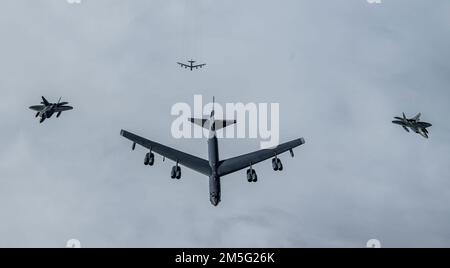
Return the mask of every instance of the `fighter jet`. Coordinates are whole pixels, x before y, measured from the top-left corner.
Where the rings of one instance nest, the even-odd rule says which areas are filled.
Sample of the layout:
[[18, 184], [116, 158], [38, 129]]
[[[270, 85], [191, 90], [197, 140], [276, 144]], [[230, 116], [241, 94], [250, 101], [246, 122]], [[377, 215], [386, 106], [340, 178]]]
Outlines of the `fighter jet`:
[[414, 117], [410, 119], [406, 118], [405, 114], [403, 112], [403, 118], [397, 117], [393, 117], [398, 120], [395, 120], [391, 122], [393, 123], [402, 126], [405, 131], [409, 132], [409, 129], [413, 130], [414, 132], [419, 134], [425, 138], [428, 138], [428, 132], [427, 128], [432, 126], [432, 124], [425, 122], [420, 121], [421, 112]]
[[56, 117], [58, 118], [64, 110], [65, 111], [71, 110], [74, 108], [70, 106], [67, 106], [68, 102], [61, 102], [60, 103], [61, 99], [60, 97], [57, 103], [51, 103], [46, 100], [42, 95], [42, 100], [41, 105], [37, 105], [31, 106], [28, 108], [37, 112], [35, 117], [40, 117], [40, 121], [38, 122], [42, 123], [45, 119], [50, 118], [51, 118], [54, 113], [57, 113]]
[[288, 150], [293, 158], [295, 156], [292, 149], [305, 143], [303, 138], [296, 139], [279, 145], [275, 148], [265, 149], [223, 160], [219, 156], [218, 141], [216, 135], [216, 131], [236, 123], [236, 120], [216, 120], [214, 117], [214, 103], [213, 108], [209, 118], [189, 118], [190, 122], [209, 130], [208, 149], [208, 159], [203, 159], [177, 150], [139, 136], [122, 129], [120, 135], [132, 141], [132, 150], [134, 150], [137, 143], [150, 151], [146, 153], [143, 164], [151, 166], [154, 164], [154, 153], [162, 155], [163, 159], [168, 158], [176, 163], [171, 170], [170, 177], [173, 179], [181, 179], [181, 165], [191, 169], [209, 177], [209, 198], [212, 205], [217, 206], [221, 200], [221, 178], [228, 174], [247, 168], [246, 177], [248, 182], [256, 182], [258, 178], [254, 166], [258, 163], [267, 159], [272, 158], [272, 168], [276, 171], [283, 171], [283, 166], [279, 156]]
[[196, 69], [201, 68], [207, 64], [202, 64], [194, 65], [195, 61], [191, 60], [189, 62], [188, 60], [189, 64], [186, 64], [178, 62], [176, 63], [178, 64], [182, 67], [186, 68], [190, 68], [191, 72], [194, 68]]

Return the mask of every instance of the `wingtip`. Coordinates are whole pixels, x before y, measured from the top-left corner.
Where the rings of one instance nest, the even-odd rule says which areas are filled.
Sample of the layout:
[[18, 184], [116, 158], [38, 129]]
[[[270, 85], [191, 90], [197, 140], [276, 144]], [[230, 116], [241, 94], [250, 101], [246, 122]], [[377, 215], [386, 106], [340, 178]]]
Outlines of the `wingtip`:
[[121, 129], [120, 134], [121, 136], [125, 136], [124, 135], [125, 130]]
[[305, 140], [302, 136], [300, 139], [301, 144], [305, 144]]

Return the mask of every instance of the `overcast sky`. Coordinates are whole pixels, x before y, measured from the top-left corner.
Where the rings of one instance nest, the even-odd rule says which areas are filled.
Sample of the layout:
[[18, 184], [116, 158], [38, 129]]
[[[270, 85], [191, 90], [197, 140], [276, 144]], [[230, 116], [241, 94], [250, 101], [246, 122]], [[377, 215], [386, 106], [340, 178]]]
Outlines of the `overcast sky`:
[[[79, 239], [83, 247], [364, 247], [368, 239], [377, 238], [384, 247], [450, 246], [450, 123], [448, 119], [450, 94], [450, 1], [382, 0], [382, 4], [370, 4], [365, 0], [295, 0], [289, 1], [243, 0], [159, 0], [82, 0], [81, 4], [68, 4], [66, 0], [2, 0], [0, 13], [0, 247], [63, 247], [70, 238]], [[280, 103], [280, 142], [304, 136], [306, 144], [295, 150], [296, 156], [282, 155], [285, 171], [272, 172], [270, 160], [254, 166], [259, 176], [258, 183], [247, 183], [244, 170], [222, 178], [222, 201], [217, 208], [209, 203], [208, 178], [183, 167], [182, 180], [170, 180], [171, 161], [162, 162], [159, 156], [152, 168], [142, 165], [146, 149], [139, 147], [131, 153], [131, 143], [118, 134], [122, 128], [156, 141], [205, 158], [207, 154], [206, 139], [174, 139], [169, 130], [175, 117], [170, 114], [171, 106], [179, 101], [193, 104], [193, 94], [203, 94], [205, 103], [215, 95], [218, 102]], [[55, 103], [60, 96], [74, 106], [74, 110], [40, 124], [28, 106], [39, 103], [42, 94]], [[432, 123], [428, 140], [392, 124], [391, 119], [403, 112], [410, 117], [421, 111], [423, 120]], [[225, 158], [259, 149], [259, 139], [219, 140], [221, 157]], [[205, 69], [191, 72], [177, 67], [176, 62], [192, 59], [208, 63]]]

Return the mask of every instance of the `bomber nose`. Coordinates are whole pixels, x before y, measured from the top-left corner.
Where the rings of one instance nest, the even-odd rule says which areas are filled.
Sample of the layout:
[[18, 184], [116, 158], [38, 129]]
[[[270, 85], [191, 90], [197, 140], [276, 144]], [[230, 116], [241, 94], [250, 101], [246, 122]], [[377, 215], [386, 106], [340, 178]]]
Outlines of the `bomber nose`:
[[210, 199], [211, 203], [213, 206], [217, 206], [219, 202], [219, 200], [215, 197], [211, 197]]
[[217, 206], [219, 204], [220, 200], [217, 195], [211, 195], [210, 197], [210, 201], [213, 206]]

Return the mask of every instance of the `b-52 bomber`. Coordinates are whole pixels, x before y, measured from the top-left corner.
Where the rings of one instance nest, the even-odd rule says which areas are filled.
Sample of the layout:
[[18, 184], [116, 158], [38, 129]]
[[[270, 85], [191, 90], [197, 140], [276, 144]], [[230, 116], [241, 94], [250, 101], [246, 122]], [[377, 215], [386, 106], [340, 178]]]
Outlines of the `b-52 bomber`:
[[409, 119], [407, 118], [403, 112], [403, 117], [393, 117], [398, 120], [395, 120], [391, 122], [393, 123], [402, 126], [405, 131], [409, 132], [409, 129], [413, 130], [414, 132], [419, 134], [425, 138], [428, 138], [428, 132], [427, 128], [432, 126], [432, 124], [426, 122], [420, 121], [421, 112], [414, 117]]
[[74, 108], [70, 106], [67, 106], [68, 102], [61, 102], [60, 103], [61, 99], [60, 97], [57, 103], [51, 103], [46, 100], [42, 95], [42, 100], [41, 105], [37, 105], [31, 106], [28, 108], [37, 112], [35, 117], [40, 117], [40, 121], [38, 122], [42, 123], [45, 119], [50, 118], [51, 118], [54, 113], [57, 113], [56, 117], [58, 118], [64, 110], [65, 111], [71, 110]]
[[202, 67], [207, 65], [205, 64], [200, 64], [194, 65], [195, 61], [191, 60], [187, 62], [190, 64], [186, 64], [178, 62], [176, 63], [178, 64], [182, 67], [186, 68], [190, 68], [191, 72], [194, 69], [202, 68]]
[[173, 166], [170, 174], [172, 179], [181, 179], [181, 170], [180, 165], [183, 165], [191, 169], [209, 177], [209, 183], [210, 201], [213, 206], [217, 206], [221, 200], [221, 177], [248, 167], [246, 172], [248, 182], [256, 182], [258, 177], [253, 167], [256, 164], [267, 159], [272, 158], [272, 167], [275, 171], [279, 171], [283, 170], [283, 166], [278, 156], [284, 152], [289, 151], [292, 157], [295, 156], [292, 149], [305, 143], [303, 138], [296, 139], [279, 145], [275, 148], [265, 149], [223, 160], [219, 159], [218, 141], [216, 135], [216, 131], [236, 123], [236, 120], [216, 120], [214, 117], [214, 103], [213, 108], [209, 118], [189, 118], [190, 122], [209, 130], [208, 149], [208, 160], [197, 157], [177, 150], [144, 138], [124, 130], [121, 130], [121, 136], [125, 137], [133, 142], [132, 149], [133, 151], [137, 143], [150, 151], [145, 155], [144, 164], [152, 166], [154, 163], [154, 152], [175, 162], [175, 166]]

